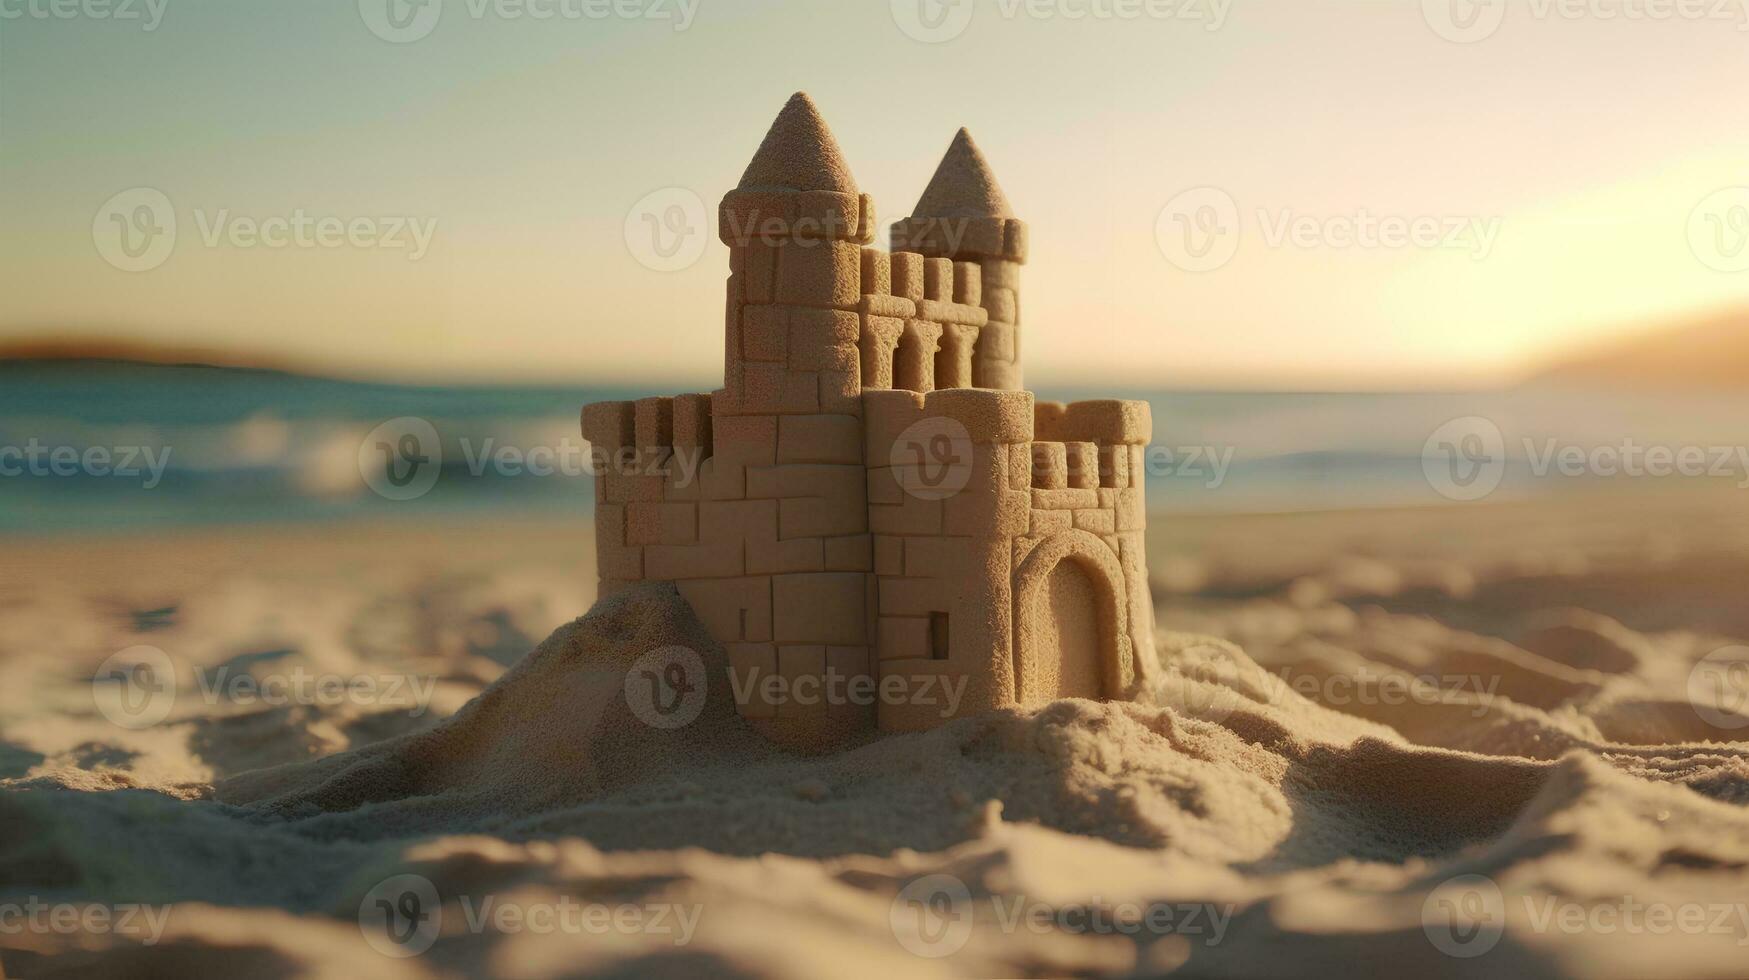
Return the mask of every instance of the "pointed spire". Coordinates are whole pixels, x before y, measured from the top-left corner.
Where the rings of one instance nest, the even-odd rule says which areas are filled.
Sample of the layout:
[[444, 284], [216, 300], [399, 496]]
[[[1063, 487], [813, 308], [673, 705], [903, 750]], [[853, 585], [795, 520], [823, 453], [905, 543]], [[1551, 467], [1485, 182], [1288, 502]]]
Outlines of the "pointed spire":
[[963, 218], [980, 217], [1013, 218], [1013, 212], [987, 161], [965, 128], [960, 128], [913, 212], [913, 217], [932, 218]]
[[741, 179], [739, 189], [746, 190], [832, 191], [852, 195], [858, 194], [857, 186], [832, 134], [811, 98], [805, 92], [797, 92], [787, 103], [777, 117]]

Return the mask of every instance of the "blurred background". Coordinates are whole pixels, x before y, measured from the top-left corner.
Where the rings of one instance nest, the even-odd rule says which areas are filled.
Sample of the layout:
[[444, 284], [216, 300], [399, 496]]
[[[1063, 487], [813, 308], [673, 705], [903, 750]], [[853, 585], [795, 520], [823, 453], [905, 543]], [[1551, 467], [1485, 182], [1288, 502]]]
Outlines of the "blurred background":
[[[969, 975], [1328, 975], [1376, 959], [1437, 976], [1742, 976], [1749, 745], [1749, 0], [0, 0], [0, 827], [0, 899], [177, 904], [166, 959], [139, 960], [115, 933], [0, 934], [0, 975], [464, 975], [798, 974], [808, 959], [886, 976], [955, 970], [965, 961], [898, 958], [900, 881], [940, 869], [993, 898], [1023, 889], [1085, 922], [1116, 899], [1244, 903], [1226, 946], [1173, 936], [1086, 935], [1072, 954], [1022, 916]], [[821, 758], [768, 761], [726, 727], [644, 730], [630, 723], [629, 656], [700, 644], [703, 635], [640, 598], [563, 631], [598, 594], [586, 403], [721, 388], [727, 265], [716, 213], [792, 92], [811, 93], [884, 228], [911, 211], [960, 126], [970, 129], [1031, 236], [1019, 292], [1025, 383], [1043, 399], [1140, 398], [1152, 404], [1147, 553], [1163, 707], [1057, 703]], [[632, 937], [457, 934], [456, 902], [502, 890], [507, 913], [538, 895], [710, 901], [700, 945], [636, 959]], [[451, 902], [448, 931], [429, 959], [385, 959], [351, 920], [409, 874], [429, 875]], [[1476, 878], [1530, 915], [1476, 917]], [[1680, 911], [1678, 932], [1630, 926], [1647, 908]], [[742, 867], [698, 848], [790, 856]], [[390, 742], [444, 724], [440, 741]]]
[[[1157, 419], [1148, 490], [1159, 512], [1224, 514], [1494, 503], [1602, 487], [1749, 486], [1749, 147], [1749, 107], [1740, 96], [1749, 14], [1743, 5], [1524, 4], [1467, 0], [890, 1], [810, 7], [759, 0], [351, 0], [318, 4], [183, 0], [53, 4], [18, 1], [0, 9], [0, 530], [55, 533], [445, 514], [588, 516], [590, 484], [576, 410], [587, 401], [720, 387], [724, 248], [714, 212], [791, 91], [814, 95], [883, 223], [908, 213], [958, 126], [970, 127], [1033, 236], [1022, 291], [1026, 379], [1042, 398], [1146, 397]], [[383, 465], [366, 435], [408, 416], [430, 422], [441, 445], [437, 482], [417, 495], [372, 490]]]

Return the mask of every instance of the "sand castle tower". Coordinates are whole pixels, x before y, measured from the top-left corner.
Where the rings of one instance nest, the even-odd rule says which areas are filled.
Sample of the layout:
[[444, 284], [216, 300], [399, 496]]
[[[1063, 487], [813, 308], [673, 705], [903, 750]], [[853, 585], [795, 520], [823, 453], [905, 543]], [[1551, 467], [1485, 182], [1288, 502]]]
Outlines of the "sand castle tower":
[[979, 334], [971, 384], [981, 388], [1020, 390], [1024, 388], [1020, 354], [1019, 267], [1026, 261], [1027, 227], [1013, 215], [1008, 202], [987, 161], [965, 128], [960, 129], [910, 217], [891, 226], [892, 248], [979, 265], [982, 288], [979, 303], [989, 316]]
[[871, 249], [875, 217], [815, 104], [800, 93], [785, 106], [719, 211], [719, 236], [730, 247], [723, 388], [713, 393], [593, 404], [583, 410], [583, 429], [604, 465], [596, 479], [597, 554], [603, 595], [640, 580], [673, 581], [728, 656], [731, 683], [744, 718], [776, 740], [801, 748], [822, 748], [867, 729], [918, 730], [967, 713], [1069, 697], [1124, 697], [1150, 668], [1152, 613], [1145, 566], [1142, 456], [1152, 431], [1146, 402], [1037, 403], [1021, 384], [1018, 281], [1027, 235], [970, 135], [961, 129], [912, 216], [893, 225], [894, 252]]

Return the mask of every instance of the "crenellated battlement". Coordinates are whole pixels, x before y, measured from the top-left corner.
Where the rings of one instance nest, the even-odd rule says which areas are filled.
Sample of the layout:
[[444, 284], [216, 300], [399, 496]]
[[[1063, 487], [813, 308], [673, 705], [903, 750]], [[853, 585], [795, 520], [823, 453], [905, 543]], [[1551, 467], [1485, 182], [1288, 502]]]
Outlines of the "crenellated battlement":
[[1147, 402], [1118, 400], [1091, 400], [1076, 403], [1038, 402], [1035, 406], [1034, 426], [1036, 438], [1086, 446], [1097, 456], [1090, 472], [1096, 474], [1096, 481], [1088, 485], [1109, 489], [1125, 489], [1140, 485], [1143, 460], [1142, 450], [1152, 439], [1151, 413]]
[[924, 393], [939, 388], [972, 388], [978, 342], [990, 316], [980, 305], [982, 269], [975, 263], [928, 257], [912, 252], [889, 253], [865, 247], [861, 254], [863, 328], [860, 345], [863, 390], [900, 389]]
[[1116, 445], [1147, 445], [1152, 439], [1151, 413], [1146, 402], [1130, 400], [1089, 400], [1066, 404], [1060, 402], [1040, 401], [1035, 405], [1035, 434], [1038, 438], [1065, 441], [1090, 441], [1105, 447]]
[[672, 580], [725, 651], [742, 682], [777, 677], [786, 683], [858, 678], [906, 694], [963, 686], [951, 707], [924, 697], [883, 698], [877, 703], [809, 703], [760, 695], [737, 704], [749, 723], [793, 748], [822, 748], [858, 731], [926, 729], [956, 714], [1065, 696], [1122, 697], [1148, 669], [1152, 624], [1145, 559], [1142, 453], [1152, 434], [1146, 402], [1037, 402], [1021, 383], [1019, 278], [1028, 236], [968, 133], [959, 131], [912, 214], [892, 225], [893, 252], [872, 248], [875, 203], [860, 191], [813, 102], [799, 94], [787, 104], [719, 213], [719, 235], [730, 246], [722, 390], [586, 406], [581, 425], [596, 454], [596, 549], [604, 594], [639, 580]]
[[609, 457], [628, 447], [637, 450], [640, 458], [657, 460], [676, 453], [689, 453], [705, 459], [713, 454], [711, 396], [707, 394], [686, 394], [668, 397], [654, 397], [630, 401], [593, 403], [584, 408], [581, 430], [600, 456]]

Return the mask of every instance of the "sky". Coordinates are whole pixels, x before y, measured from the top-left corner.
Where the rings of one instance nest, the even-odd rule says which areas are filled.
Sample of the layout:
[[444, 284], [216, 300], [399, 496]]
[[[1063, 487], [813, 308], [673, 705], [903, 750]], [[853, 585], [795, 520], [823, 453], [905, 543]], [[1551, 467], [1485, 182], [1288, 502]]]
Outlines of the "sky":
[[884, 224], [908, 214], [958, 126], [970, 127], [1032, 237], [1021, 293], [1028, 381], [1211, 387], [1456, 387], [1503, 382], [1568, 349], [1749, 303], [1749, 0], [545, 0], [94, 0], [0, 0], [0, 340], [106, 338], [245, 353], [352, 376], [441, 381], [720, 382], [725, 248], [715, 239], [715, 210], [792, 91], [812, 94]]

